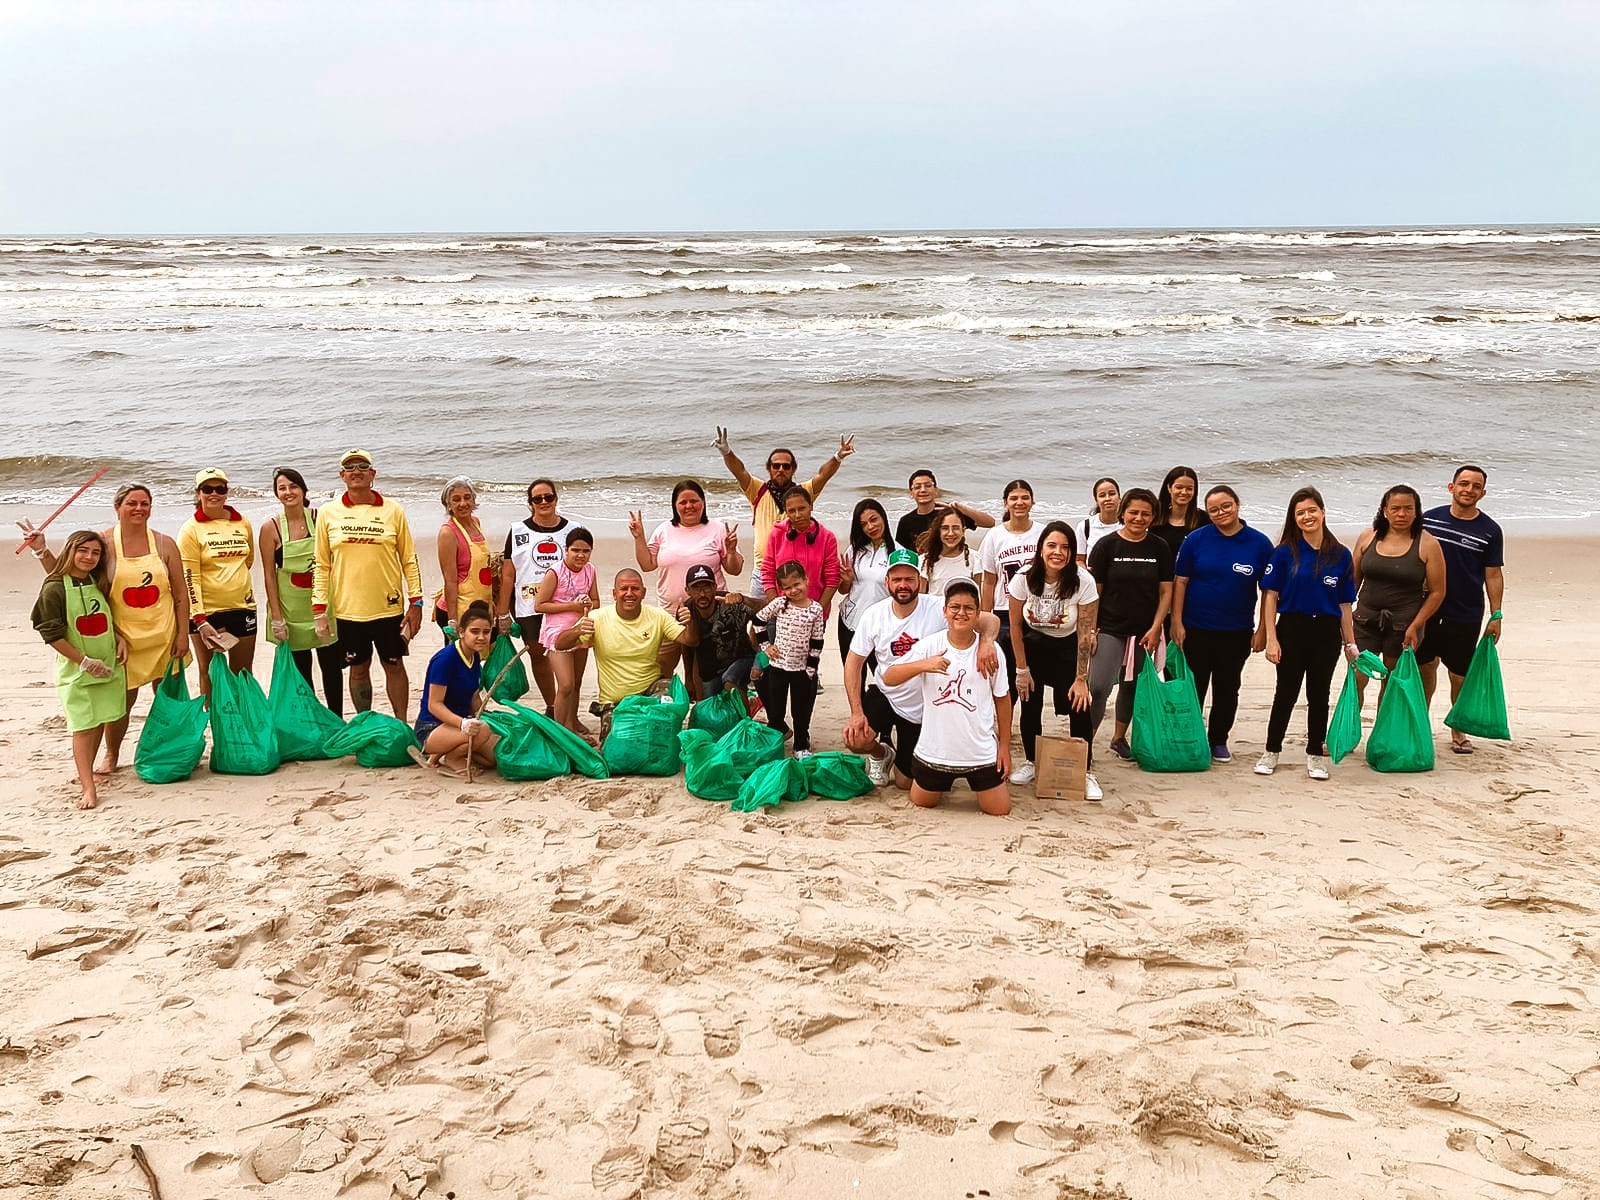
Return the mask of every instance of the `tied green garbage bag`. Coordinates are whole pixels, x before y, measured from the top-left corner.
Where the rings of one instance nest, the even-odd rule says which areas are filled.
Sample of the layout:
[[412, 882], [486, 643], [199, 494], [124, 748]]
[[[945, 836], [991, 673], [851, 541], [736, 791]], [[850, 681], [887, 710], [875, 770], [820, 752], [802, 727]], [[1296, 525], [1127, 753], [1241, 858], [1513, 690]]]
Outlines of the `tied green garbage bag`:
[[681, 708], [677, 703], [648, 695], [627, 697], [618, 703], [613, 714], [611, 730], [602, 747], [602, 755], [610, 774], [635, 774], [665, 776], [676, 774], [682, 765], [677, 735], [689, 708], [686, 696]]
[[290, 645], [282, 641], [276, 648], [269, 692], [273, 726], [281, 761], [288, 762], [326, 759], [325, 741], [344, 728], [344, 721], [318, 700], [311, 686], [295, 666]]
[[718, 745], [726, 750], [736, 770], [743, 776], [748, 776], [759, 767], [783, 755], [783, 735], [780, 731], [758, 722], [746, 718], [718, 740]]
[[1358, 683], [1358, 674], [1383, 681], [1389, 673], [1380, 656], [1365, 650], [1349, 665], [1339, 698], [1333, 712], [1325, 744], [1332, 761], [1337, 764], [1359, 744], [1362, 738], [1362, 706]]
[[746, 780], [732, 804], [733, 811], [749, 812], [764, 807], [775, 807], [786, 801], [792, 802], [804, 799], [808, 790], [805, 773], [799, 761], [789, 757], [783, 757], [759, 766]]
[[1509, 720], [1497, 647], [1494, 639], [1484, 635], [1477, 645], [1459, 694], [1445, 719], [1447, 726], [1463, 734], [1497, 740], [1510, 740]]
[[748, 717], [747, 705], [742, 693], [730, 688], [726, 688], [717, 694], [702, 700], [693, 706], [689, 719], [690, 728], [707, 732], [713, 740], [718, 739]]
[[[578, 734], [540, 713], [521, 704], [511, 703], [506, 706], [524, 716], [554, 745], [562, 751], [569, 763], [570, 772], [594, 779], [607, 779], [609, 775], [605, 762], [598, 750]], [[492, 714], [485, 712], [485, 718]]]
[[[482, 668], [482, 685], [485, 690], [493, 688], [492, 695], [494, 699], [506, 703], [514, 702], [527, 694], [530, 686], [525, 666], [513, 641], [507, 635], [497, 635]], [[498, 687], [494, 687], [495, 681], [508, 664], [512, 664], [500, 681]]]
[[1418, 772], [1432, 770], [1434, 766], [1434, 748], [1427, 704], [1419, 671], [1413, 650], [1407, 646], [1388, 678], [1367, 744], [1366, 757], [1368, 765], [1377, 771], [1389, 773]]
[[328, 739], [323, 748], [329, 758], [341, 757], [354, 753], [360, 765], [370, 768], [398, 767], [413, 764], [408, 747], [421, 748], [412, 728], [395, 717], [373, 711], [359, 713], [346, 724], [345, 728]]
[[735, 769], [727, 752], [704, 729], [688, 729], [677, 734], [684, 764], [686, 789], [694, 796], [711, 801], [732, 802], [738, 797], [745, 778]]
[[190, 695], [181, 660], [172, 659], [157, 689], [136, 749], [135, 769], [140, 779], [150, 783], [168, 783], [188, 779], [198, 765], [205, 751], [206, 733], [209, 717], [202, 697]]
[[660, 703], [675, 710], [677, 714], [677, 725], [680, 730], [689, 716], [692, 705], [686, 686], [681, 678], [675, 675], [669, 681], [667, 696], [659, 699]]
[[212, 655], [209, 670], [211, 695], [210, 718], [212, 743], [210, 766], [214, 772], [239, 775], [264, 775], [276, 770], [281, 762], [269, 704], [259, 684], [249, 672], [230, 672], [224, 653]]
[[564, 749], [549, 737], [541, 722], [548, 723], [546, 719], [519, 705], [506, 710], [485, 710], [480, 717], [500, 738], [495, 750], [497, 768], [502, 777], [511, 781], [543, 780], [571, 774], [572, 765]]
[[1194, 683], [1181, 648], [1170, 644], [1167, 649], [1167, 669], [1172, 675], [1171, 680], [1163, 680], [1149, 654], [1145, 652], [1136, 688], [1130, 741], [1133, 755], [1143, 770], [1154, 772], [1193, 772], [1207, 770], [1211, 763], [1211, 753], [1206, 729]]
[[848, 800], [873, 790], [875, 786], [867, 774], [862, 759], [857, 755], [840, 752], [822, 752], [800, 762], [810, 792], [827, 799], [836, 800]]

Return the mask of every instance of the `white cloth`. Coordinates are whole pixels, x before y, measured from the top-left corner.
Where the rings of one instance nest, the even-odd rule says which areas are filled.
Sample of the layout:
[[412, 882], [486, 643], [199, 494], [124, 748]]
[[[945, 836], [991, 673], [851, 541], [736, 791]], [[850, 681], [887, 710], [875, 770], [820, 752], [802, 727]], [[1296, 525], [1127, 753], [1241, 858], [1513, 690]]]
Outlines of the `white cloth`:
[[1078, 605], [1096, 602], [1099, 592], [1092, 576], [1085, 568], [1079, 566], [1077, 593], [1064, 601], [1059, 596], [1059, 584], [1046, 584], [1043, 595], [1035, 596], [1029, 592], [1027, 572], [1023, 571], [1013, 576], [1007, 590], [1010, 597], [1022, 603], [1024, 621], [1028, 627], [1045, 636], [1065, 638], [1077, 633]]
[[1078, 526], [1079, 544], [1077, 554], [1085, 559], [1093, 546], [1104, 538], [1122, 528], [1121, 522], [1102, 523], [1097, 510]]
[[840, 618], [847, 629], [856, 630], [860, 619], [870, 607], [888, 597], [886, 578], [889, 551], [879, 544], [858, 555], [852, 550], [848, 552], [855, 575], [855, 581], [850, 591], [842, 600], [839, 608]]
[[1004, 654], [1001, 650], [1000, 666], [992, 679], [986, 679], [977, 669], [978, 638], [965, 650], [950, 646], [947, 630], [920, 639], [900, 661], [910, 663], [943, 656], [947, 658], [947, 669], [941, 673], [924, 673], [913, 678], [922, 691], [923, 716], [916, 756], [932, 766], [962, 770], [996, 763], [998, 752], [994, 698], [1008, 694]]
[[1040, 531], [1036, 523], [1023, 533], [1011, 532], [1001, 523], [987, 531], [979, 551], [980, 569], [984, 574], [997, 576], [994, 594], [994, 611], [1003, 616], [1008, 613], [1009, 605], [1006, 590], [1012, 577], [1029, 566], [1034, 559]]
[[878, 662], [877, 685], [894, 710], [903, 719], [919, 723], [922, 718], [922, 693], [920, 681], [913, 679], [894, 687], [884, 685], [881, 678], [883, 670], [898, 663], [920, 639], [945, 629], [942, 598], [920, 593], [911, 613], [903, 618], [895, 615], [892, 599], [884, 599], [868, 609], [855, 629], [850, 652], [866, 658], [875, 654]]

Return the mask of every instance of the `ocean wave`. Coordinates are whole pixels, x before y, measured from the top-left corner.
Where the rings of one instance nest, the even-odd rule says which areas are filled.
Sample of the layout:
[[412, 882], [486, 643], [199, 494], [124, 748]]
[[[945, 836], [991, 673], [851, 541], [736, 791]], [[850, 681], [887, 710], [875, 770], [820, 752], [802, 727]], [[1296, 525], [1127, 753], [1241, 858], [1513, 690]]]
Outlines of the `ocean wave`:
[[1411, 469], [1446, 467], [1457, 464], [1457, 456], [1433, 449], [1402, 452], [1355, 454], [1303, 455], [1271, 459], [1232, 460], [1220, 463], [1206, 471], [1208, 478], [1255, 477], [1295, 478], [1310, 475], [1336, 480], [1366, 475], [1378, 468], [1396, 472]]
[[1274, 322], [1298, 325], [1325, 327], [1383, 325], [1418, 323], [1445, 325], [1475, 322], [1490, 324], [1532, 324], [1600, 321], [1600, 310], [1549, 310], [1527, 311], [1475, 310], [1456, 313], [1415, 311], [1405, 312], [1352, 311], [1277, 315], [1270, 318]]
[[481, 277], [477, 273], [467, 272], [465, 273], [438, 275], [410, 275], [404, 274], [387, 276], [389, 280], [393, 281], [419, 283], [435, 283], [456, 284], [470, 282]]
[[1017, 285], [1043, 285], [1069, 287], [1154, 287], [1205, 283], [1236, 284], [1250, 282], [1300, 281], [1333, 282], [1337, 277], [1330, 269], [1310, 272], [1283, 274], [1252, 275], [1236, 273], [1148, 274], [1031, 274], [1006, 276], [1004, 282]]

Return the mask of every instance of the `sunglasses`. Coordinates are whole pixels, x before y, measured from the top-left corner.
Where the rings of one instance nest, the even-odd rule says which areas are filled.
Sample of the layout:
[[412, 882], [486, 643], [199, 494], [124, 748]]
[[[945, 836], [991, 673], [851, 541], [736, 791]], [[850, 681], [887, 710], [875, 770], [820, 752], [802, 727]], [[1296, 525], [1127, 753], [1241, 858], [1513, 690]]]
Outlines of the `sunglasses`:
[[555, 494], [541, 494], [530, 497], [532, 503], [539, 504], [554, 503], [557, 498]]
[[224, 484], [204, 484], [199, 486], [198, 490], [203, 494], [212, 495], [226, 495], [229, 490], [228, 486]]

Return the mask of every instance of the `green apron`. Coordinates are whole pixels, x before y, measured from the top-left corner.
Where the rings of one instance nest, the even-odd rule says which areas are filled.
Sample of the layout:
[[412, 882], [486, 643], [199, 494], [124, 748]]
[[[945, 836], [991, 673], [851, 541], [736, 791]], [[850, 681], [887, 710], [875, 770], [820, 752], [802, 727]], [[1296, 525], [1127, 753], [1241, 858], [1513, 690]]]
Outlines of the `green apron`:
[[75, 662], [58, 654], [57, 671], [58, 696], [70, 731], [75, 732], [91, 729], [117, 721], [126, 714], [126, 677], [124, 668], [116, 662], [116, 636], [110, 621], [111, 608], [108, 600], [92, 582], [79, 586], [70, 578], [63, 578], [67, 620], [66, 640], [83, 655], [100, 660], [114, 668], [103, 680], [90, 675]]
[[[314, 553], [314, 517], [308, 509], [307, 516], [308, 536], [290, 541], [286, 516], [280, 513], [277, 518], [280, 533], [281, 563], [276, 572], [280, 608], [289, 627], [288, 644], [292, 650], [308, 650], [330, 643], [337, 635], [337, 628], [330, 614], [330, 642], [322, 642], [316, 637], [314, 615], [312, 609], [312, 580]], [[269, 620], [268, 640], [276, 642], [271, 633]]]

